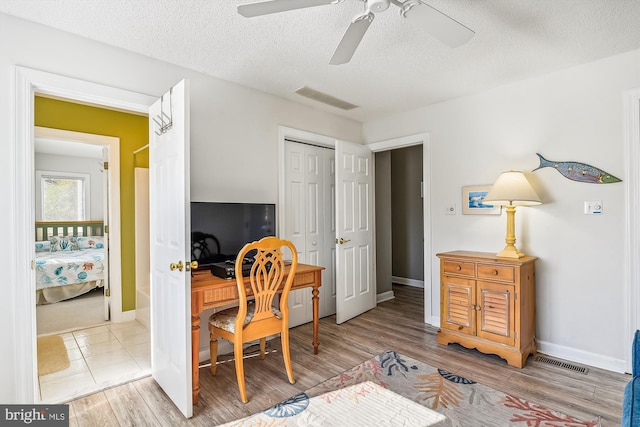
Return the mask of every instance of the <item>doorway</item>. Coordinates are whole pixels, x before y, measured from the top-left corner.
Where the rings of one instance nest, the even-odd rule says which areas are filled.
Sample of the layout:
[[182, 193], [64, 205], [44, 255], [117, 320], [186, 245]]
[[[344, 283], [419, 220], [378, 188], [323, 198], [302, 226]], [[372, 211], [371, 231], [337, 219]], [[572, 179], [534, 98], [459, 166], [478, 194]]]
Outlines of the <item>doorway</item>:
[[[368, 144], [367, 147], [374, 153], [415, 146], [422, 145], [422, 192], [423, 250], [422, 254], [423, 259], [425, 306], [425, 323], [439, 325], [439, 318], [432, 316], [433, 310], [432, 268], [431, 264], [430, 199], [430, 148], [429, 135], [424, 133]], [[280, 151], [280, 157], [282, 164], [286, 164], [285, 155], [286, 139], [290, 139], [296, 142], [301, 142], [322, 147], [332, 147], [336, 139], [295, 129], [280, 127], [279, 131]], [[280, 193], [279, 206], [287, 206], [285, 197], [287, 182], [284, 167], [280, 169]], [[286, 230], [287, 226], [284, 215], [282, 213], [279, 217], [279, 230]], [[392, 293], [383, 292], [376, 295], [379, 302], [392, 297]], [[334, 287], [335, 279], [330, 283]], [[325, 276], [323, 274], [323, 289], [324, 285]], [[374, 253], [381, 249], [376, 247]], [[391, 284], [389, 280], [389, 292], [391, 289]], [[439, 292], [439, 286], [434, 291]], [[375, 203], [378, 203], [374, 194]], [[324, 291], [329, 293], [329, 288]], [[377, 192], [377, 187], [373, 192]]]
[[[37, 335], [47, 334], [96, 325], [110, 319], [110, 297], [112, 290], [109, 267], [116, 271], [120, 271], [121, 259], [109, 256], [108, 237], [110, 210], [120, 210], [120, 200], [110, 196], [111, 176], [119, 173], [119, 162], [113, 162], [109, 170], [110, 150], [120, 146], [119, 138], [35, 126], [34, 168], [36, 173], [34, 184], [34, 216], [37, 222], [55, 220], [69, 220], [69, 224], [74, 223], [73, 219], [99, 224], [86, 229], [96, 239], [88, 240], [79, 235], [86, 230], [82, 228], [50, 229], [54, 235], [73, 233], [77, 238], [85, 240], [69, 249], [82, 249], [86, 252], [63, 251], [49, 253], [35, 252], [39, 267], [36, 274], [37, 303], [42, 319], [37, 316]], [[48, 195], [57, 199], [46, 199], [53, 210], [45, 219], [44, 185], [54, 177], [77, 177], [82, 189], [80, 198], [73, 197], [76, 191], [59, 193], [60, 183], [57, 178], [52, 181], [58, 184]], [[75, 275], [56, 276], [46, 273], [58, 266], [67, 269], [74, 267], [86, 270]], [[113, 285], [115, 295], [121, 294], [121, 279], [114, 276]], [[89, 293], [81, 302], [61, 303]], [[74, 306], [72, 316], [61, 306]], [[43, 239], [39, 235], [40, 225], [36, 230], [36, 241]], [[73, 264], [65, 264], [62, 260], [71, 260]], [[94, 247], [83, 247], [90, 242]], [[97, 231], [102, 236], [94, 236]], [[62, 286], [49, 286], [56, 283]], [[58, 200], [65, 201], [62, 206]], [[84, 265], [76, 267], [76, 263]]]
[[[120, 276], [113, 276], [113, 286], [109, 286], [109, 271], [120, 271], [121, 260], [108, 256], [108, 232], [105, 237], [94, 235], [88, 241], [104, 244], [102, 250], [83, 248], [68, 252], [58, 252], [63, 258], [57, 258], [56, 253], [45, 253], [46, 261], [59, 262], [71, 256], [70, 268], [79, 258], [83, 263], [90, 262], [89, 276], [102, 277], [94, 281], [47, 288], [47, 300], [36, 306], [36, 328], [38, 339], [38, 401], [49, 403], [63, 402], [81, 395], [148, 374], [150, 370], [150, 335], [147, 327], [135, 321], [116, 323], [110, 321], [110, 294], [121, 295]], [[47, 128], [35, 127], [34, 165], [36, 170], [54, 171], [64, 175], [85, 175], [84, 184], [86, 188], [85, 220], [99, 220], [102, 231], [107, 230], [112, 216], [109, 212], [120, 211], [120, 199], [110, 194], [111, 176], [120, 174], [119, 162], [108, 163], [110, 149], [117, 150], [120, 144], [119, 138]], [[40, 186], [40, 180], [35, 180], [35, 220], [42, 220]], [[50, 345], [57, 338], [62, 342], [63, 347]], [[36, 273], [36, 284], [40, 283], [42, 274]], [[36, 258], [39, 264], [45, 260], [37, 254]], [[96, 288], [86, 291], [95, 284]]]
[[625, 95], [626, 118], [626, 140], [627, 178], [623, 181], [627, 182], [628, 222], [628, 232], [629, 240], [626, 250], [626, 264], [628, 268], [626, 275], [628, 302], [626, 309], [627, 313], [627, 324], [624, 354], [629, 356], [626, 360], [626, 371], [631, 373], [632, 365], [632, 352], [631, 345], [635, 331], [640, 329], [640, 265], [638, 261], [640, 257], [640, 171], [638, 167], [640, 163], [640, 89], [629, 90]]
[[[82, 81], [27, 68], [16, 66], [16, 89], [15, 136], [13, 148], [16, 160], [15, 177], [15, 199], [12, 207], [16, 220], [14, 234], [23, 237], [16, 240], [15, 257], [18, 266], [25, 266], [15, 270], [15, 276], [11, 284], [17, 310], [12, 314], [15, 321], [15, 345], [13, 352], [21, 357], [15, 357], [15, 395], [16, 401], [29, 402], [37, 401], [38, 391], [35, 329], [35, 293], [30, 286], [24, 286], [25, 283], [34, 283], [34, 273], [32, 269], [34, 232], [33, 184], [34, 128], [35, 96], [38, 94], [138, 113], [146, 116], [149, 107], [154, 101], [154, 97]], [[123, 313], [122, 295], [111, 295], [115, 308], [112, 312], [113, 322], [123, 322], [135, 319], [135, 312], [130, 310]], [[112, 242], [111, 255], [120, 257], [121, 230], [118, 223], [111, 221]], [[110, 150], [110, 162], [119, 161], [120, 150]], [[114, 176], [114, 190], [118, 190], [120, 186], [119, 176]], [[112, 275], [119, 276], [120, 271], [112, 271]], [[112, 215], [119, 216], [117, 211]]]
[[[439, 319], [433, 313], [438, 312], [438, 308], [433, 306], [433, 294], [439, 292], [439, 286], [433, 287], [432, 268], [430, 199], [430, 162], [431, 158], [430, 145], [430, 138], [428, 132], [404, 137], [396, 138], [368, 144], [368, 146], [375, 154], [408, 147], [422, 145], [422, 183], [421, 187], [422, 203], [423, 239], [422, 252], [423, 259], [424, 313], [424, 322], [433, 325], [439, 325]], [[384, 250], [391, 247], [391, 238], [390, 231], [385, 234], [378, 231], [376, 245], [382, 245], [375, 251], [382, 251], [380, 258], [384, 258]], [[392, 297], [391, 286], [391, 265], [384, 267], [378, 266], [378, 274], [386, 272], [389, 284], [388, 289], [378, 294], [379, 301]], [[378, 193], [378, 189], [376, 186], [376, 204], [380, 203], [377, 197], [382, 196], [382, 192]], [[376, 169], [376, 179], [378, 178]], [[387, 252], [387, 256], [392, 255]], [[388, 173], [391, 173], [390, 167]]]
[[378, 301], [393, 299], [392, 284], [396, 284], [424, 288], [424, 248], [422, 184], [423, 174], [423, 163], [422, 144], [375, 153], [376, 183], [376, 228]]

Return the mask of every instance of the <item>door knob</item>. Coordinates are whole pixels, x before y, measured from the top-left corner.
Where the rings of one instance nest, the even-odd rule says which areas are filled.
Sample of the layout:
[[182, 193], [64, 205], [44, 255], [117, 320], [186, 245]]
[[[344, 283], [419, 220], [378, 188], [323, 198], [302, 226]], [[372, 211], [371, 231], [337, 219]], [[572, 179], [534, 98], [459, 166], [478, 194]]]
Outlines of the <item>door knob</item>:
[[175, 263], [171, 263], [170, 265], [170, 269], [171, 271], [175, 271], [176, 269], [180, 271], [183, 271], [184, 265], [182, 261], [180, 260], [177, 264]]
[[348, 239], [345, 239], [341, 237], [341, 238], [335, 240], [335, 243], [343, 244], [352, 240]]
[[196, 261], [193, 261], [186, 263], [185, 267], [185, 271], [189, 271], [192, 269], [197, 269], [198, 267], [198, 262]]

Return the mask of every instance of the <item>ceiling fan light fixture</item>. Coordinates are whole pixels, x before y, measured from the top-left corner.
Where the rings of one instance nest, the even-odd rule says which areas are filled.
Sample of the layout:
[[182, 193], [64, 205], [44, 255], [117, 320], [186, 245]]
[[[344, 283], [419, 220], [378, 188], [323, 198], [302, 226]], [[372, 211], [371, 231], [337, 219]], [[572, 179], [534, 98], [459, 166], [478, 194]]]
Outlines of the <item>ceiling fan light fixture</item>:
[[408, 0], [398, 6], [400, 7], [399, 13], [403, 18], [407, 18], [407, 12], [409, 12], [412, 8], [421, 4], [421, 2], [417, 0]]
[[387, 10], [390, 4], [390, 0], [367, 0], [367, 7], [368, 11], [375, 13], [379, 13], [384, 11]]

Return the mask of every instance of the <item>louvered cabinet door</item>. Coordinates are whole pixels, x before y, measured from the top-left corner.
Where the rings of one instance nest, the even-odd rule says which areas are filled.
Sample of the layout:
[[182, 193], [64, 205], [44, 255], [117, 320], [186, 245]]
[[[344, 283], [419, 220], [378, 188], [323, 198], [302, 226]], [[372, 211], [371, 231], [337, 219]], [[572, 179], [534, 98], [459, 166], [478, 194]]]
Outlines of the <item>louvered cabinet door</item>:
[[475, 294], [475, 281], [457, 277], [447, 277], [442, 281], [443, 293], [447, 295], [443, 300], [443, 307], [444, 311], [443, 316], [444, 321], [441, 327], [467, 334], [475, 334], [475, 312], [474, 308]]
[[510, 346], [514, 346], [515, 326], [514, 322], [515, 314], [514, 285], [508, 285], [482, 281], [477, 281], [477, 301], [476, 305], [477, 319], [477, 337], [484, 338], [499, 343], [505, 344]]
[[437, 343], [444, 344], [457, 343], [465, 347], [475, 349], [486, 354], [496, 354], [506, 360], [509, 365], [521, 368], [525, 365], [528, 356], [535, 353], [537, 347], [535, 335], [535, 267], [536, 257], [527, 256], [517, 259], [498, 258], [495, 254], [469, 251], [454, 251], [437, 254], [441, 261], [440, 328], [437, 334]]

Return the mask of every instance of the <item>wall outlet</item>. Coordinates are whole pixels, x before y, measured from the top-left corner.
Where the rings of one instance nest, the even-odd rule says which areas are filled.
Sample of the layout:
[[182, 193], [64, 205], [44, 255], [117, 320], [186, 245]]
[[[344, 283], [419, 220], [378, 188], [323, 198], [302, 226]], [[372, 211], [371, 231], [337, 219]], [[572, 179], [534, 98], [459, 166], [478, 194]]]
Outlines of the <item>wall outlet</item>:
[[455, 204], [453, 204], [445, 207], [445, 215], [455, 215], [456, 213], [456, 208]]
[[587, 215], [601, 215], [603, 212], [603, 206], [602, 201], [585, 201], [584, 204], [584, 214]]

